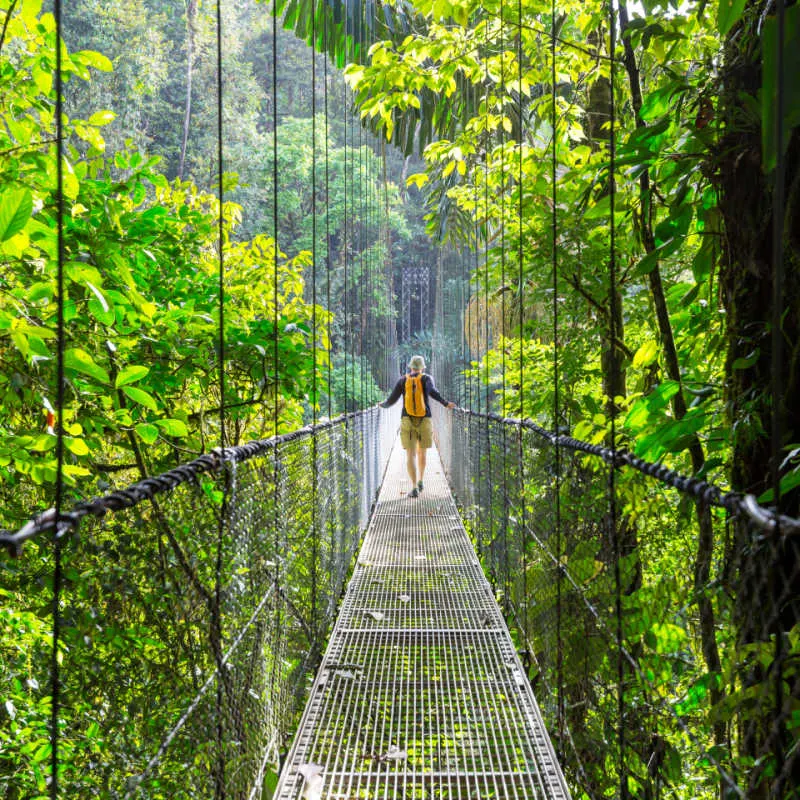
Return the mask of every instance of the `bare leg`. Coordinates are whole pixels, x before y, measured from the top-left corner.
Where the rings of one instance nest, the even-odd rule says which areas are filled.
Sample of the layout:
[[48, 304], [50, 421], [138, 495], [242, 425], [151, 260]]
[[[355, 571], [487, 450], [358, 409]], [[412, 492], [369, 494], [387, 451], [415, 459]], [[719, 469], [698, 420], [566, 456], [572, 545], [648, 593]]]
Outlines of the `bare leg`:
[[[410, 447], [406, 450], [407, 460], [407, 471], [413, 488], [415, 488], [417, 483], [416, 472], [416, 466], [415, 459], [417, 448], [416, 442], [412, 441]], [[422, 452], [421, 447], [419, 452]]]
[[418, 459], [418, 476], [417, 480], [422, 483], [426, 467], [426, 460], [427, 450], [420, 446], [417, 453]]

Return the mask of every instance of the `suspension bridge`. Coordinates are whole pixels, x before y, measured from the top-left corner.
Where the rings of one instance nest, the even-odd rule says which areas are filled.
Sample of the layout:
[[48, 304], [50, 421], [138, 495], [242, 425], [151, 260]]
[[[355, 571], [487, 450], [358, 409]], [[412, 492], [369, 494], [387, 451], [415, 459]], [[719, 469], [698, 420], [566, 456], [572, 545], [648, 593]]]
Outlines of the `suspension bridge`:
[[[565, 526], [595, 526], [599, 517], [581, 502], [593, 476], [581, 463], [588, 455], [608, 470], [629, 470], [723, 510], [761, 537], [797, 536], [798, 521], [776, 516], [753, 501], [620, 452], [548, 432], [531, 422], [457, 410], [437, 412], [439, 461], [433, 457], [420, 498], [408, 498], [395, 414], [375, 407], [290, 433], [211, 453], [154, 478], [78, 505], [58, 518], [47, 512], [1, 542], [20, 558], [44, 531], [56, 531], [65, 565], [58, 622], [61, 737], [70, 746], [60, 782], [76, 797], [102, 781], [109, 796], [278, 798], [479, 797], [563, 798], [596, 794], [613, 768], [630, 783], [637, 758], [654, 763], [660, 740], [644, 755], [625, 751], [623, 730], [634, 719], [651, 724], [665, 737], [673, 728], [704, 761], [703, 779], [746, 797], [750, 794], [724, 757], [693, 731], [690, 716], [676, 711], [675, 700], [655, 693], [658, 648], [685, 645], [675, 624], [684, 612], [680, 598], [636, 622], [655, 638], [650, 655], [638, 652], [620, 632], [610, 552], [566, 544]], [[143, 562], [140, 538], [160, 541], [158, 564]], [[625, 684], [584, 684], [603, 664]], [[36, 659], [31, 680], [48, 684], [47, 659]], [[653, 691], [646, 716], [626, 700]], [[775, 601], [784, 607], [796, 601], [789, 580]], [[598, 750], [586, 728], [599, 722], [605, 744]], [[768, 571], [760, 577], [750, 568], [754, 591], [767, 591]], [[653, 768], [642, 785], [664, 786]], [[82, 741], [96, 743], [83, 757], [76, 749]], [[785, 771], [794, 769], [795, 753], [786, 753]], [[216, 562], [198, 558], [205, 552], [217, 552]], [[621, 583], [634, 580], [629, 562]]]
[[[607, 285], [598, 290], [603, 390], [609, 427], [587, 441], [566, 431], [559, 393], [564, 333], [559, 327], [559, 182], [556, 41], [560, 42], [555, 5], [549, 30], [553, 145], [550, 179], [552, 286], [551, 422], [526, 417], [526, 299], [524, 206], [533, 195], [523, 179], [524, 128], [522, 8], [518, 18], [517, 92], [505, 86], [511, 21], [484, 18], [480, 56], [458, 102], [443, 111], [434, 90], [423, 88], [391, 137], [406, 152], [438, 136], [433, 123], [455, 132], [474, 113], [489, 132], [490, 101], [516, 109], [486, 140], [466, 231], [476, 264], [461, 257], [448, 277], [442, 264], [404, 264], [398, 287], [374, 254], [391, 252], [387, 201], [361, 191], [377, 178], [377, 160], [364, 156], [365, 131], [346, 113], [344, 122], [341, 329], [346, 414], [322, 416], [319, 354], [328, 340], [327, 385], [332, 392], [332, 347], [317, 302], [333, 313], [331, 231], [321, 234], [321, 195], [329, 197], [327, 59], [324, 63], [324, 181], [316, 93], [311, 91], [311, 255], [306, 286], [280, 287], [277, 22], [272, 24], [272, 240], [253, 258], [272, 267], [269, 302], [227, 342], [225, 311], [244, 299], [230, 277], [242, 255], [225, 224], [225, 126], [221, 3], [216, 4], [218, 238], [205, 248], [216, 260], [218, 286], [203, 286], [213, 303], [197, 315], [208, 321], [198, 366], [207, 396], [216, 396], [216, 448], [201, 435], [201, 455], [185, 459], [176, 445], [172, 469], [73, 504], [65, 469], [69, 430], [69, 370], [117, 393], [103, 413], [156, 405], [135, 376], [115, 361], [117, 330], [101, 286], [85, 286], [95, 325], [103, 325], [109, 370], [83, 357], [68, 303], [75, 258], [93, 260], [68, 220], [81, 220], [88, 206], [68, 204], [75, 179], [62, 169], [70, 138], [64, 131], [60, 2], [56, 0], [52, 35], [56, 45], [52, 214], [53, 352], [32, 359], [52, 361], [55, 409], [48, 405], [47, 428], [55, 448], [54, 506], [0, 539], [9, 556], [1, 597], [24, 598], [24, 608], [2, 608], [5, 712], [0, 771], [7, 798], [18, 800], [23, 769], [30, 797], [251, 800], [515, 798], [798, 800], [800, 782], [800, 521], [751, 495], [727, 491], [697, 475], [687, 476], [619, 446], [615, 381], [623, 370], [615, 199], [615, 88], [617, 12], [609, 2], [610, 73]], [[421, 497], [409, 498], [395, 412], [367, 405], [367, 361], [386, 385], [401, 361], [398, 349], [430, 324], [434, 341], [462, 351], [454, 358], [432, 352], [433, 372], [457, 390], [462, 407], [434, 413], [435, 442]], [[320, 11], [279, 0], [272, 5], [318, 50], [363, 63], [368, 47], [384, 37], [402, 41], [410, 25], [404, 4], [320, 3]], [[180, 420], [122, 415], [120, 424], [141, 475], [148, 475], [140, 444], [171, 436]], [[499, 216], [518, 204], [517, 276], [513, 276], [505, 222], [491, 218], [489, 176], [491, 148], [500, 175]], [[274, 434], [243, 443], [230, 424], [241, 404], [264, 408], [259, 422]], [[502, 399], [493, 402], [488, 352], [507, 332], [517, 313], [520, 345], [500, 347]], [[291, 395], [307, 425], [287, 432], [281, 413], [283, 390]], [[299, 324], [285, 320], [280, 306], [307, 294], [311, 311]], [[226, 357], [251, 335], [258, 357], [230, 369]], [[146, 248], [165, 233], [141, 220], [142, 262], [156, 261]], [[307, 388], [297, 395], [300, 354], [311, 350]], [[522, 418], [499, 416], [514, 385]], [[482, 376], [455, 380], [485, 355]], [[501, 45], [496, 81], [487, 62], [496, 43]], [[782, 366], [781, 336], [774, 334], [773, 369]], [[513, 181], [507, 156], [517, 146], [520, 169]], [[255, 391], [249, 401], [235, 395], [237, 379]], [[140, 183], [130, 194], [135, 207], [149, 191]], [[490, 261], [499, 275], [499, 293], [489, 288]], [[777, 431], [770, 456], [777, 465], [782, 451]], [[517, 293], [518, 308], [506, 309], [506, 290]], [[317, 51], [311, 54], [312, 85], [317, 86]], [[372, 304], [395, 310], [371, 317]], [[784, 317], [777, 302], [772, 331]]]

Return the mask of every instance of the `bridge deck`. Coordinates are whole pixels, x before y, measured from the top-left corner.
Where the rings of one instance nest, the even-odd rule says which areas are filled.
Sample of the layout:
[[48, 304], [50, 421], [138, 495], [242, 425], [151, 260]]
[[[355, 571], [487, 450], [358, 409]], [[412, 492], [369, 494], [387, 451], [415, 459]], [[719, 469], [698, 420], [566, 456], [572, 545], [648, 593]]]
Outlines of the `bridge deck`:
[[282, 798], [570, 798], [535, 700], [490, 587], [482, 571], [459, 516], [435, 450], [430, 450], [423, 494], [415, 500], [404, 497], [410, 486], [404, 467], [404, 453], [397, 444], [391, 456], [383, 487], [326, 653], [274, 797]]

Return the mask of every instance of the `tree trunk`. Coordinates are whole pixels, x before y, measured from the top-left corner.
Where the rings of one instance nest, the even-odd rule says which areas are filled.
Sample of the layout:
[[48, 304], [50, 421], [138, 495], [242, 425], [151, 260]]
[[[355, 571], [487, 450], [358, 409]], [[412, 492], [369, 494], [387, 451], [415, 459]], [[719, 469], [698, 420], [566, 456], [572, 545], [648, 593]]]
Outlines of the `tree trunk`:
[[[698, 497], [694, 503], [698, 526], [698, 538], [694, 572], [694, 588], [699, 613], [702, 650], [708, 673], [720, 676], [722, 667], [716, 636], [715, 614], [711, 599], [707, 594], [714, 546], [714, 534], [710, 507]], [[648, 283], [656, 314], [657, 325], [663, 353], [665, 370], [669, 379], [676, 382], [681, 389], [672, 397], [673, 415], [679, 420], [686, 416], [687, 411], [678, 356], [659, 268], [658, 264], [648, 273]], [[624, 45], [624, 62], [630, 86], [632, 104], [637, 129], [646, 126], [640, 114], [643, 100], [639, 71], [630, 38], [625, 35], [629, 22], [627, 7], [622, 2], [619, 7], [621, 37]], [[655, 252], [656, 244], [652, 223], [652, 201], [649, 169], [644, 169], [639, 178], [640, 196], [639, 228], [645, 253]], [[693, 474], [698, 475], [705, 465], [705, 450], [696, 434], [692, 434], [688, 448], [691, 459]], [[717, 721], [714, 726], [714, 744], [724, 744], [726, 733], [724, 721]], [[716, 682], [712, 682], [710, 700], [712, 707], [717, 706], [724, 696]]]
[[[735, 490], [759, 495], [770, 487], [771, 432], [775, 408], [783, 417], [782, 447], [800, 438], [800, 314], [800, 210], [796, 201], [800, 176], [800, 129], [791, 130], [786, 159], [786, 208], [781, 246], [785, 272], [782, 329], [785, 355], [777, 365], [771, 359], [773, 268], [773, 173], [765, 176], [761, 155], [760, 123], [744, 110], [743, 96], [758, 106], [757, 95], [761, 87], [761, 41], [757, 30], [763, 9], [760, 2], [750, 4], [727, 38], [718, 110], [721, 139], [709, 159], [719, 190], [719, 205], [725, 226], [724, 255], [721, 278], [727, 317], [726, 403], [732, 434], [731, 484]], [[736, 598], [735, 621], [740, 646], [762, 643], [773, 655], [786, 649], [786, 635], [800, 617], [799, 555], [787, 538], [775, 539], [739, 520], [735, 527], [736, 572], [734, 589]], [[790, 787], [800, 785], [800, 757], [784, 762], [788, 742], [784, 722], [776, 715], [774, 689], [779, 686], [781, 658], [767, 666], [748, 660], [739, 664], [741, 684], [752, 687], [765, 699], [741, 716], [741, 755], [756, 762], [749, 775], [748, 798], [789, 797]], [[788, 703], [786, 695], [800, 696], [800, 682], [796, 674], [782, 681], [784, 712]], [[782, 512], [797, 517], [799, 490], [795, 489], [783, 499]], [[778, 370], [782, 392], [775, 398], [771, 390], [773, 370]]]

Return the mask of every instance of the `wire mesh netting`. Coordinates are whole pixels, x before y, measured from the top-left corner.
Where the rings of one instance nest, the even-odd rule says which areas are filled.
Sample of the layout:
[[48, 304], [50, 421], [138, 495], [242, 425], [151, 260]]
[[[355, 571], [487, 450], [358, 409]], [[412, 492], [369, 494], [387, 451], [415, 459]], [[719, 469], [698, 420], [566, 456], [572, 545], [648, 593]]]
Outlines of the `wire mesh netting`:
[[[63, 575], [59, 621], [59, 767], [61, 789], [71, 797], [192, 798], [204, 797], [259, 798], [274, 779], [320, 656], [374, 500], [388, 455], [386, 430], [390, 416], [375, 409], [293, 434], [225, 451], [222, 469], [195, 474], [168, 493], [157, 495], [100, 520], [92, 516], [62, 538]], [[49, 645], [53, 638], [43, 631], [38, 652], [18, 653], [4, 636], [4, 682], [25, 680], [44, 697], [28, 724], [41, 727], [40, 753], [31, 761], [41, 772], [42, 794], [46, 794], [49, 742]], [[15, 588], [25, 588], [32, 608], [48, 607], [53, 579], [44, 565], [52, 564], [52, 538], [40, 535], [14, 563]], [[31, 762], [30, 754], [18, 753], [17, 769]]]
[[610, 466], [601, 459], [560, 447], [516, 421], [458, 412], [436, 420], [442, 458], [457, 499], [519, 647], [573, 795], [587, 797], [797, 798], [800, 794], [800, 697], [799, 660], [800, 568], [796, 529], [766, 529], [743, 511], [735, 515], [664, 487], [642, 474], [617, 468], [612, 494], [607, 491]]
[[279, 784], [277, 797], [396, 798], [568, 798], [544, 725], [497, 604], [461, 522], [434, 450], [431, 454], [420, 499], [405, 497], [411, 483], [405, 478], [403, 453], [398, 447], [392, 461], [299, 731]]

